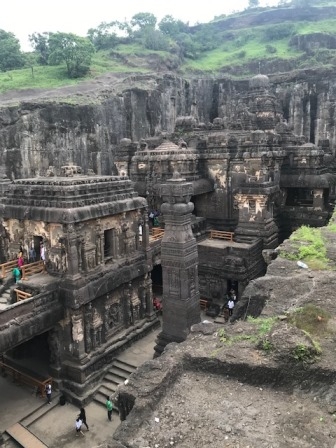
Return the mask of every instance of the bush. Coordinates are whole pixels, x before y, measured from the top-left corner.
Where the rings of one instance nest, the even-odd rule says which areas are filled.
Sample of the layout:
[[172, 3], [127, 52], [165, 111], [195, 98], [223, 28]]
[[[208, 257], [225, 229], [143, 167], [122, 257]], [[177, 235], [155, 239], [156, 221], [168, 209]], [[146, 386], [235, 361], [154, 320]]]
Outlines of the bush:
[[265, 47], [267, 53], [273, 54], [277, 52], [277, 48], [269, 44], [268, 43]]
[[295, 26], [293, 24], [285, 23], [283, 24], [279, 24], [265, 29], [264, 34], [264, 40], [267, 41], [272, 41], [279, 40], [283, 39], [292, 35], [295, 30]]
[[238, 58], [242, 59], [246, 57], [246, 51], [244, 50], [242, 50], [238, 52], [237, 55]]

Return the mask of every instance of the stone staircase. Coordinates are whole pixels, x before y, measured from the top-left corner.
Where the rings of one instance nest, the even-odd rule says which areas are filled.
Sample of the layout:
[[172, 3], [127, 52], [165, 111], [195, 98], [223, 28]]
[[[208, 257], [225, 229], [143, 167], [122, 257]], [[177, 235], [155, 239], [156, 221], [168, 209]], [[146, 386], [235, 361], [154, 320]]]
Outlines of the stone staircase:
[[[104, 378], [100, 387], [97, 391], [94, 397], [94, 401], [99, 404], [105, 407], [106, 397], [108, 396], [110, 397], [116, 392], [118, 385], [123, 383], [137, 368], [137, 366], [128, 363], [120, 359], [116, 359], [111, 367], [107, 372]], [[113, 412], [119, 412], [115, 404], [113, 407]]]
[[3, 290], [0, 296], [0, 310], [6, 309], [9, 304], [10, 304], [11, 300], [11, 287], [7, 287], [7, 288]]
[[[29, 432], [29, 426], [42, 417], [47, 413], [59, 405], [60, 392], [53, 393], [51, 405], [47, 405], [46, 400], [44, 400], [39, 407], [35, 408], [32, 412], [28, 414], [15, 425], [13, 427], [7, 429], [2, 435], [2, 442], [7, 442], [6, 447], [17, 446], [18, 442], [20, 446], [29, 447], [35, 447], [39, 446], [36, 440], [32, 439], [31, 444], [22, 444], [21, 436], [26, 437], [30, 440], [30, 438], [34, 437], [32, 433], [28, 434]], [[15, 437], [18, 435], [16, 431], [10, 431], [16, 425], [20, 425], [20, 438]], [[7, 443], [13, 440], [13, 444]], [[44, 444], [40, 446], [45, 446]]]

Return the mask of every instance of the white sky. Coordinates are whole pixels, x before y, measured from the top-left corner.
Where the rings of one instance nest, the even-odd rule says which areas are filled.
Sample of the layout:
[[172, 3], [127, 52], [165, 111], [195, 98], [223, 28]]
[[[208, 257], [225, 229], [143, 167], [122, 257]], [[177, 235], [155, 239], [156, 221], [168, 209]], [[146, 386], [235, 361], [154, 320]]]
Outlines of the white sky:
[[[109, 22], [115, 20], [130, 20], [132, 16], [140, 12], [152, 12], [160, 20], [166, 15], [171, 15], [175, 18], [191, 24], [198, 22], [208, 22], [216, 16], [247, 8], [248, 0], [140, 0], [59, 0], [55, 1], [47, 0], [3, 0], [0, 13], [0, 28], [14, 33], [21, 43], [22, 50], [27, 51], [31, 50], [28, 39], [28, 35], [36, 32], [53, 31], [71, 32], [80, 35], [85, 36], [89, 28], [97, 27], [102, 21]], [[272, 5], [277, 4], [277, 0], [260, 0], [262, 6], [267, 4]]]

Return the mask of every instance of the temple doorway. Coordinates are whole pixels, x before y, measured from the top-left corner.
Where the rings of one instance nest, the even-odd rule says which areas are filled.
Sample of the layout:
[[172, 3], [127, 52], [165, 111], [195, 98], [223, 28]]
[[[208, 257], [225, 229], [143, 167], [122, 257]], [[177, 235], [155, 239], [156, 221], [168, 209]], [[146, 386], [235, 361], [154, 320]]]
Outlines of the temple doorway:
[[33, 246], [35, 250], [36, 254], [36, 261], [39, 261], [41, 258], [41, 246], [43, 243], [43, 238], [42, 236], [34, 235], [33, 238]]
[[228, 279], [227, 284], [227, 293], [228, 295], [232, 293], [234, 290], [234, 292], [237, 298], [238, 296], [238, 281], [230, 279]]
[[163, 290], [163, 286], [162, 288], [163, 283], [162, 276], [162, 268], [161, 264], [157, 265], [154, 265], [151, 275], [152, 281], [152, 285], [153, 297], [158, 297], [161, 301]]

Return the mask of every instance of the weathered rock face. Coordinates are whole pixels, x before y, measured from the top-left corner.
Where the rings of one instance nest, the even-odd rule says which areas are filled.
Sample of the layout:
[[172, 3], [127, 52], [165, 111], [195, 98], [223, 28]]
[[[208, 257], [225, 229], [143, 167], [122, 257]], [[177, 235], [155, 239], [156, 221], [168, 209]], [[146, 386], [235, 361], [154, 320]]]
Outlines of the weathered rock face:
[[[80, 84], [74, 96], [53, 102], [40, 96], [33, 100], [26, 101], [27, 96], [23, 93], [10, 100], [6, 97], [0, 110], [0, 164], [6, 167], [6, 173], [11, 178], [23, 178], [45, 173], [50, 164], [58, 168], [70, 162], [82, 166], [85, 173], [90, 168], [99, 174], [111, 174], [114, 169], [113, 164], [115, 149], [122, 138], [129, 138], [134, 141], [156, 135], [162, 131], [173, 132], [177, 116], [195, 116], [201, 122], [207, 123], [217, 117], [222, 118], [224, 124], [233, 120], [241, 104], [240, 95], [245, 95], [249, 88], [248, 81], [234, 81], [226, 79], [196, 79], [188, 80], [170, 75], [160, 77], [140, 76], [127, 78], [123, 82], [98, 86], [83, 99]], [[283, 108], [284, 117], [293, 128], [295, 134], [304, 135], [308, 141], [315, 143], [329, 139], [332, 152], [336, 144], [335, 125], [335, 83], [330, 72], [305, 71], [291, 75], [274, 75], [271, 80]], [[64, 98], [64, 92], [60, 89], [58, 98]]]

